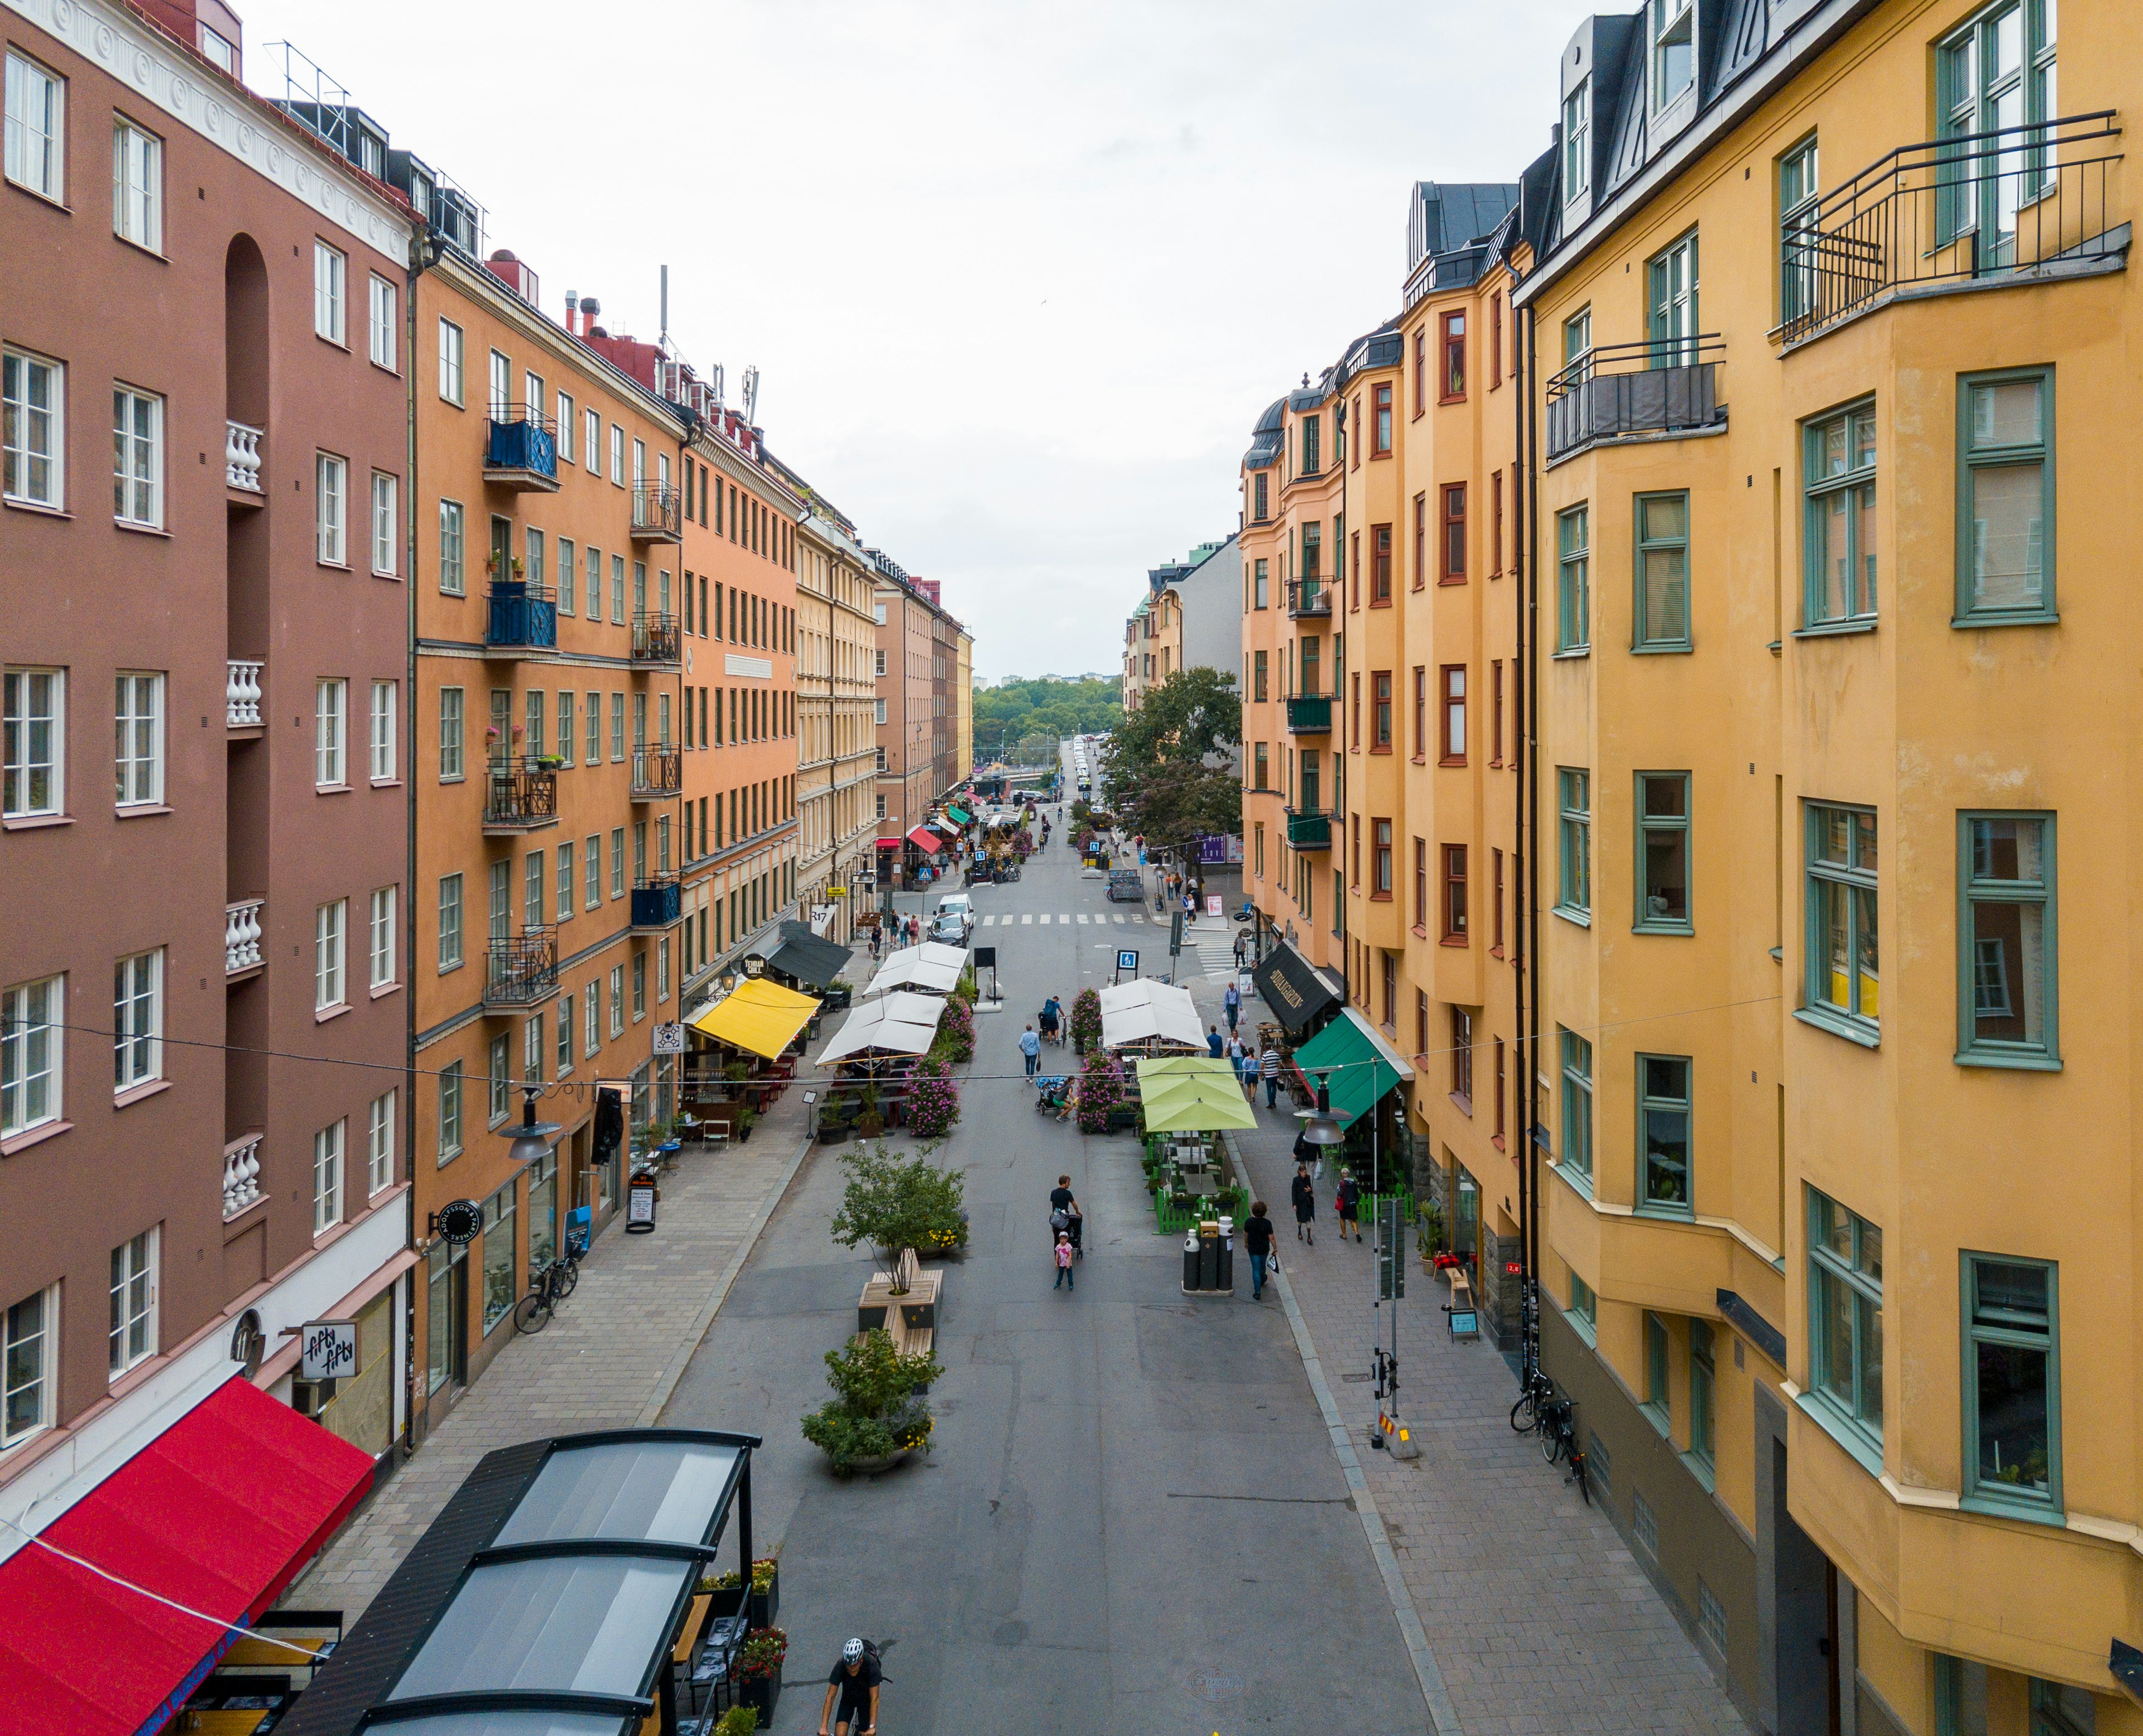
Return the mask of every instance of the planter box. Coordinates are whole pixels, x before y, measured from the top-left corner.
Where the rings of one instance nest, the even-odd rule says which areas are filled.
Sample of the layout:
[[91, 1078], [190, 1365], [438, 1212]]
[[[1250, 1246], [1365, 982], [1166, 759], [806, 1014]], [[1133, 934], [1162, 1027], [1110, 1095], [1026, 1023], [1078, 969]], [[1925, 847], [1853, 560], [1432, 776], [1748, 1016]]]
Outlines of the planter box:
[[770, 1725], [782, 1686], [781, 1678], [778, 1674], [738, 1679], [736, 1686], [736, 1704], [754, 1708], [760, 1713], [760, 1728], [764, 1730]]
[[748, 1627], [753, 1629], [774, 1626], [779, 1608], [779, 1573], [777, 1566], [766, 1591], [763, 1593], [754, 1591], [750, 1597]]

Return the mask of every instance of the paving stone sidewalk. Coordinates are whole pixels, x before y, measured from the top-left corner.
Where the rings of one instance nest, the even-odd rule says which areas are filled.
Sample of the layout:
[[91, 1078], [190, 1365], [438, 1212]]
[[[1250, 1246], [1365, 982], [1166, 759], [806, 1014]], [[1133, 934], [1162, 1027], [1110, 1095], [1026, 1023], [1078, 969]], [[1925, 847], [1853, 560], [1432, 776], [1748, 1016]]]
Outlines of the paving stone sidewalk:
[[448, 1417], [285, 1595], [288, 1606], [341, 1608], [346, 1626], [354, 1623], [477, 1463], [489, 1452], [532, 1438], [601, 1428], [652, 1425], [727, 1289], [807, 1153], [802, 1092], [793, 1088], [759, 1122], [746, 1144], [683, 1155], [676, 1172], [663, 1178], [655, 1232], [628, 1235], [621, 1216], [595, 1241], [574, 1293], [541, 1334], [512, 1337]]

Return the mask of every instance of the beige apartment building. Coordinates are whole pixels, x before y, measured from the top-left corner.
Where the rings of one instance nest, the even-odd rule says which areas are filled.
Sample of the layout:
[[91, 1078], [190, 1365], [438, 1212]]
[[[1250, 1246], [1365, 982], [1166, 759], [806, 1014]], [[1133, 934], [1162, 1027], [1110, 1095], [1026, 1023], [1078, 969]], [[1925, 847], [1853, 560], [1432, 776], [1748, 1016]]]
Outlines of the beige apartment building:
[[851, 524], [827, 503], [812, 496], [809, 512], [799, 527], [797, 690], [798, 694], [799, 902], [815, 928], [843, 944], [851, 940], [864, 878], [874, 872], [877, 771], [875, 574]]

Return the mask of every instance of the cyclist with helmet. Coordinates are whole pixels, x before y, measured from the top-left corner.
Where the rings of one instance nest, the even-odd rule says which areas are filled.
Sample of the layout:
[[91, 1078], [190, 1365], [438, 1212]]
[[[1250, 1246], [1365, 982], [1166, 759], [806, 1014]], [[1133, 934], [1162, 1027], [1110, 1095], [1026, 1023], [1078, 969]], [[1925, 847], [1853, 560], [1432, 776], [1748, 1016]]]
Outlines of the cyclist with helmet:
[[829, 1736], [829, 1727], [834, 1736], [874, 1736], [882, 1672], [875, 1649], [861, 1638], [852, 1637], [845, 1642], [840, 1659], [829, 1674], [829, 1685], [822, 1713], [819, 1736]]

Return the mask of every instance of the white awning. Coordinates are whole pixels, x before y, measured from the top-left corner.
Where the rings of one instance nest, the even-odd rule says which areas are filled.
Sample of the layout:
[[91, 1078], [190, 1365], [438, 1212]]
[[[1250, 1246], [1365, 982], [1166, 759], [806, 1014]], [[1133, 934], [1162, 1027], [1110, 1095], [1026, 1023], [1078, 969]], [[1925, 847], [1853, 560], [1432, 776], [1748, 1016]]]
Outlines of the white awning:
[[1146, 979], [1100, 989], [1103, 1046], [1109, 1048], [1156, 1039], [1199, 1051], [1206, 1047], [1205, 1033], [1188, 989]]
[[868, 1051], [914, 1056], [928, 1053], [947, 1002], [932, 996], [894, 992], [856, 1007], [817, 1058], [822, 1066]]
[[866, 998], [902, 989], [915, 989], [938, 994], [948, 993], [958, 983], [968, 957], [963, 947], [928, 942], [890, 952], [863, 992]]

